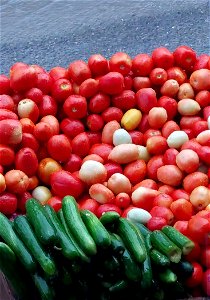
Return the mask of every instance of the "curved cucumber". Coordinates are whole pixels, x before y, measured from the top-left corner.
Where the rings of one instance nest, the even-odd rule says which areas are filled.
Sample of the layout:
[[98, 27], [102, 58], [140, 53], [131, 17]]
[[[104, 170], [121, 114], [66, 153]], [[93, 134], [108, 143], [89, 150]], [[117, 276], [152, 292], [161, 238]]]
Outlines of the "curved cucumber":
[[82, 210], [80, 213], [80, 214], [85, 225], [93, 239], [96, 245], [102, 248], [107, 248], [109, 245], [110, 247], [111, 241], [110, 235], [109, 233], [104, 226], [96, 216], [90, 211], [86, 210]]
[[34, 272], [36, 269], [37, 265], [34, 259], [28, 250], [23, 243], [19, 238], [13, 229], [13, 228], [10, 221], [8, 220], [6, 216], [1, 213], [0, 214], [0, 236], [13, 251], [20, 261], [29, 272]]
[[87, 255], [95, 255], [97, 251], [96, 245], [92, 237], [91, 236], [82, 220], [76, 201], [73, 197], [69, 196], [65, 196], [62, 201], [62, 208], [65, 220], [70, 231], [81, 248]]
[[55, 264], [51, 258], [45, 253], [42, 247], [36, 237], [33, 231], [31, 226], [26, 217], [22, 215], [19, 216], [17, 216], [14, 220], [14, 227], [22, 241], [31, 253], [33, 256], [38, 262], [46, 274], [50, 275], [54, 275], [56, 272], [56, 268]]

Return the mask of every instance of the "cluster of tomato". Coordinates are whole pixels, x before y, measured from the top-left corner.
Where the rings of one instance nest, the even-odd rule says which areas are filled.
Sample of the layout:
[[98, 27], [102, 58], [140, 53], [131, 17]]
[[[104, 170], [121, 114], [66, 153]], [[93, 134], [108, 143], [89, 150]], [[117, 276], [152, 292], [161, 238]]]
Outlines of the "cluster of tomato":
[[151, 215], [146, 225], [152, 230], [158, 229], [167, 224], [172, 225], [195, 241], [195, 248], [188, 258], [194, 263], [194, 274], [187, 284], [199, 291], [202, 280], [206, 294], [210, 295], [208, 282], [210, 275], [210, 183], [210, 56], [205, 54], [197, 56], [194, 50], [186, 46], [179, 46], [173, 53], [163, 47], [155, 49], [151, 55], [139, 54], [132, 59], [128, 54], [121, 52], [116, 53], [108, 60], [100, 54], [91, 55], [87, 63], [78, 59], [65, 68], [58, 66], [47, 71], [38, 65], [28, 65], [22, 62], [17, 62], [11, 67], [9, 76], [0, 75], [0, 211], [10, 217], [13, 213], [25, 213], [25, 202], [32, 196], [40, 201], [51, 205], [56, 211], [60, 209], [62, 196], [71, 195], [76, 198], [81, 209], [89, 209], [100, 217], [104, 211], [115, 210], [125, 217], [134, 206], [143, 209]]

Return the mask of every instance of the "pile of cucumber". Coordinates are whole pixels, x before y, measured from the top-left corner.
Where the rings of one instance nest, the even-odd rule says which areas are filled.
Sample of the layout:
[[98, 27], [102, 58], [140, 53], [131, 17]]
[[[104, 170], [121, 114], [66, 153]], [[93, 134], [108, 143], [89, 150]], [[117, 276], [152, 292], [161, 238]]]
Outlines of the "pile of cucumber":
[[74, 198], [70, 196], [65, 196], [62, 202], [62, 207], [57, 214], [50, 205], [42, 205], [36, 199], [29, 199], [26, 203], [26, 215], [19, 215], [12, 222], [0, 212], [0, 268], [10, 283], [16, 296], [21, 300], [62, 300], [127, 299], [146, 299], [150, 300], [177, 299], [190, 297], [190, 291], [185, 287], [184, 282], [193, 272], [192, 264], [184, 260], [184, 255], [189, 253], [194, 247], [194, 243], [171, 226], [166, 226], [161, 230], [149, 231], [143, 224], [135, 223], [121, 217], [115, 212], [107, 212], [99, 219], [91, 212], [87, 210], [80, 211]]

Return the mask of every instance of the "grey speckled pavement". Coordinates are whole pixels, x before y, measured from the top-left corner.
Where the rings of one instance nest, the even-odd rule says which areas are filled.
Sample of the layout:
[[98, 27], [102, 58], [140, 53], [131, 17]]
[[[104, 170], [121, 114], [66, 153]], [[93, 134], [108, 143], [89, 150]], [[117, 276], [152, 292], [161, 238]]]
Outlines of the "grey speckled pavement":
[[91, 54], [100, 53], [108, 58], [117, 51], [124, 51], [133, 57], [137, 54], [143, 52], [150, 53], [155, 47], [164, 46], [173, 51], [177, 46], [185, 44], [193, 48], [199, 54], [210, 53], [210, 0], [135, 0], [113, 0], [103, 1], [91, 0], [75, 1], [69, 0], [65, 1], [59, 0], [1, 0], [1, 29], [0, 73], [8, 74], [9, 67], [17, 61], [23, 61], [30, 64], [39, 64], [48, 70], [57, 65], [65, 67], [72, 61], [78, 59], [87, 60]]

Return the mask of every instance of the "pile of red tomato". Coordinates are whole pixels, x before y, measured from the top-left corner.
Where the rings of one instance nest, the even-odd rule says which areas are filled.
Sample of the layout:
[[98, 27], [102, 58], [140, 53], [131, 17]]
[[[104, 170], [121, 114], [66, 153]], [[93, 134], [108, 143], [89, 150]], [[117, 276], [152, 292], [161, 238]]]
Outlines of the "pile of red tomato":
[[60, 209], [62, 197], [69, 194], [76, 198], [81, 209], [89, 209], [100, 217], [104, 211], [115, 210], [125, 217], [135, 207], [143, 209], [150, 214], [146, 225], [152, 230], [159, 229], [166, 224], [171, 224], [194, 241], [196, 246], [187, 258], [194, 263], [194, 272], [187, 285], [192, 288], [195, 296], [202, 294], [203, 289], [210, 297], [210, 56], [205, 54], [199, 56], [189, 46], [179, 46], [173, 53], [163, 47], [154, 49], [151, 54], [139, 54], [133, 58], [122, 52], [115, 53], [109, 60], [99, 54], [92, 55], [87, 62], [79, 60], [70, 63], [67, 68], [57, 66], [48, 71], [37, 65], [28, 65], [22, 62], [18, 62], [11, 66], [9, 76], [0, 75], [0, 211], [9, 217], [19, 213], [25, 213], [25, 202], [32, 196], [40, 201], [51, 205], [56, 211]]

